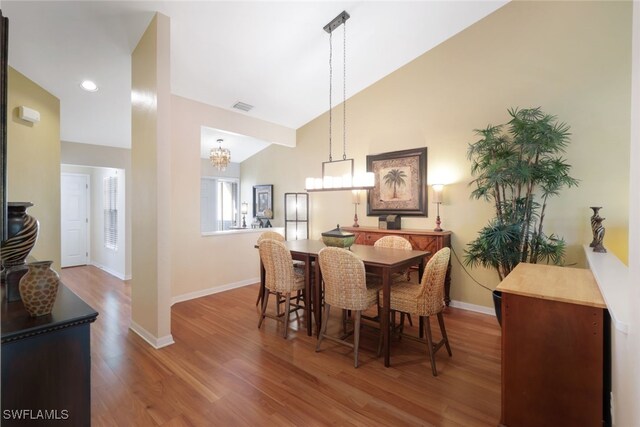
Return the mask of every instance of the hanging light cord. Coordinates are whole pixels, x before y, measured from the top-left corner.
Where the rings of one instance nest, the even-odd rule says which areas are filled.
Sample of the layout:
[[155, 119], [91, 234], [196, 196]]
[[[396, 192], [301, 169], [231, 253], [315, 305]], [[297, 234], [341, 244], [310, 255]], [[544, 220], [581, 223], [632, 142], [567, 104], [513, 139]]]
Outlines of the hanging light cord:
[[347, 127], [346, 124], [346, 19], [343, 24], [344, 27], [343, 31], [343, 160], [346, 160], [346, 131]]
[[333, 161], [332, 160], [332, 75], [333, 71], [332, 66], [332, 31], [329, 34], [330, 49], [329, 50], [329, 162]]

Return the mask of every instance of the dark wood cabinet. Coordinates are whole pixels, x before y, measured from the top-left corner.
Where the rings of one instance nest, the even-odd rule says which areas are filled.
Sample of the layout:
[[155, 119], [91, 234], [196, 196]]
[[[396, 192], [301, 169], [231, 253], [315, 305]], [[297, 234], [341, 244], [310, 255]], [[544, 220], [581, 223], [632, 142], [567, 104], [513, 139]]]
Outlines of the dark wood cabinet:
[[502, 398], [501, 425], [513, 427], [562, 426], [599, 427], [606, 424], [608, 408], [604, 400], [608, 398], [607, 361], [605, 355], [607, 351], [608, 317], [602, 297], [590, 270], [520, 263], [498, 287], [502, 292]]
[[91, 393], [90, 382], [91, 368], [90, 345], [90, 325], [99, 314], [61, 283], [53, 310], [50, 315], [33, 318], [26, 312], [21, 301], [8, 303], [4, 295], [2, 300], [1, 381], [2, 389], [1, 407], [2, 426], [46, 425], [60, 423], [66, 426], [91, 426]]
[[[355, 244], [373, 245], [379, 239], [388, 235], [396, 235], [405, 238], [411, 242], [413, 249], [417, 250], [426, 251], [430, 253], [425, 259], [425, 266], [431, 256], [444, 247], [451, 247], [451, 231], [436, 232], [431, 230], [404, 229], [398, 230], [388, 230], [369, 227], [342, 227], [343, 230], [356, 234]], [[445, 283], [445, 302], [448, 306], [450, 302], [451, 268], [451, 263], [449, 263]]]

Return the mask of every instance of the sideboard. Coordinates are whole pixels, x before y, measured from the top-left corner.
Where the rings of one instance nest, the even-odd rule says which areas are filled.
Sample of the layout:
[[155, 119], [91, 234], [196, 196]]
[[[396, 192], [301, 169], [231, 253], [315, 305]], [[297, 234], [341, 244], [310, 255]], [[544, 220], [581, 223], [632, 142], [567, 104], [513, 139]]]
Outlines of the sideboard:
[[[340, 227], [344, 230], [356, 234], [355, 244], [373, 245], [379, 239], [385, 236], [392, 235], [403, 237], [409, 241], [415, 250], [427, 251], [431, 254], [425, 258], [425, 264], [431, 256], [444, 247], [451, 247], [451, 231], [444, 231], [438, 232], [430, 230], [406, 229], [394, 230], [380, 229], [372, 227]], [[445, 283], [445, 302], [448, 306], [450, 302], [451, 266], [451, 262], [449, 262]]]
[[1, 330], [1, 390], [2, 426], [21, 425], [45, 425], [59, 423], [70, 426], [89, 426], [91, 422], [91, 395], [90, 378], [91, 374], [90, 325], [99, 314], [61, 283], [59, 287], [57, 297], [51, 314], [34, 318], [29, 316], [24, 307], [22, 301], [8, 302], [5, 294], [2, 299]]
[[537, 264], [520, 263], [496, 288], [502, 292], [502, 398], [501, 425], [518, 427], [563, 426], [599, 427], [610, 424], [610, 410], [608, 403], [610, 388], [610, 325], [605, 303], [590, 270]]

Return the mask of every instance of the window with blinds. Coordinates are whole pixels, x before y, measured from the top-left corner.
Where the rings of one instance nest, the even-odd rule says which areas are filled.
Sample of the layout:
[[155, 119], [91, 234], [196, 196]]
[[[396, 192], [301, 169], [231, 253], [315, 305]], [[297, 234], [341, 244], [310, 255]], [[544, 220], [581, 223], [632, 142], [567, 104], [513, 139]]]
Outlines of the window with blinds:
[[118, 239], [118, 211], [117, 207], [118, 191], [118, 176], [104, 177], [104, 198], [103, 202], [104, 210], [104, 243], [106, 248], [114, 250], [114, 251], [118, 249], [117, 245]]

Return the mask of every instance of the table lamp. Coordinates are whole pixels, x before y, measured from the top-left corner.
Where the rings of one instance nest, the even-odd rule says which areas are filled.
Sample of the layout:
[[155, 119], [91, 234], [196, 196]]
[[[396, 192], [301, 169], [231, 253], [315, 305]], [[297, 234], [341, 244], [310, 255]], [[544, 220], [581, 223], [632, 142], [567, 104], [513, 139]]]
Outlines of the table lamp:
[[242, 228], [246, 228], [247, 227], [246, 222], [246, 215], [248, 212], [248, 206], [247, 202], [242, 202], [241, 204], [242, 224]]
[[442, 193], [444, 186], [443, 184], [432, 184], [433, 194], [433, 203], [435, 203], [437, 207], [436, 226], [433, 231], [444, 231], [441, 227], [441, 221], [439, 213], [439, 207], [442, 202]]

